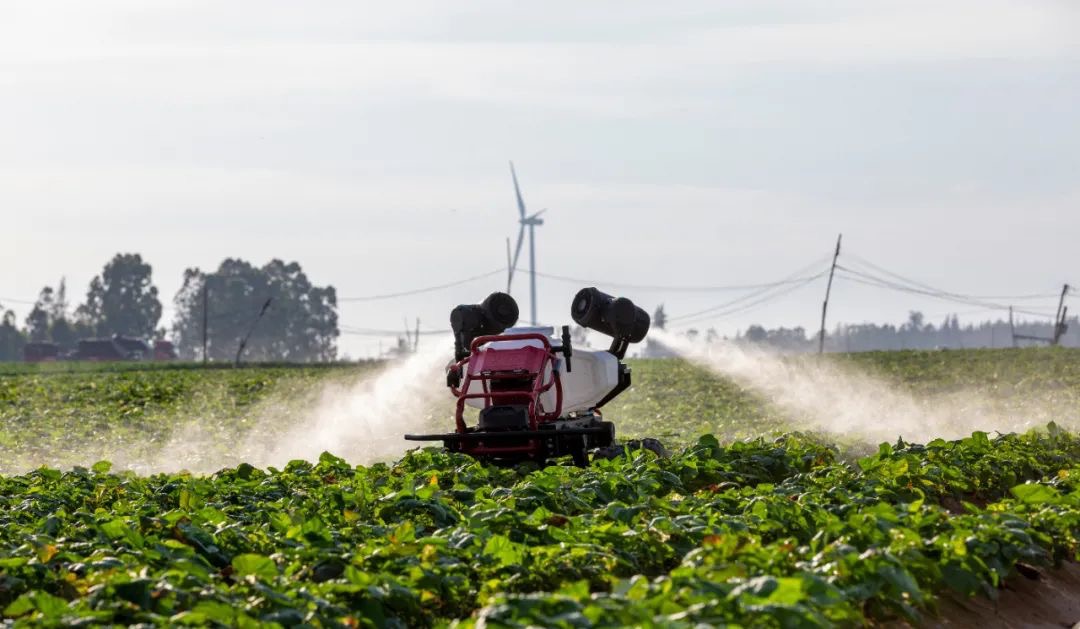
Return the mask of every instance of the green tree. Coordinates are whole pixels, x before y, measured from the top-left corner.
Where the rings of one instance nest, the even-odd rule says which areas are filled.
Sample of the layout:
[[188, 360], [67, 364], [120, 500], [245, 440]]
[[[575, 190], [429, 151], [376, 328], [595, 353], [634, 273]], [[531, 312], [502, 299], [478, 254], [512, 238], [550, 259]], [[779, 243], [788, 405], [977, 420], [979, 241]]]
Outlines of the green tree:
[[307, 362], [335, 360], [337, 354], [336, 341], [339, 337], [336, 292], [332, 286], [320, 287], [313, 285], [296, 262], [288, 263], [275, 259], [260, 268], [240, 259], [225, 259], [214, 273], [205, 273], [196, 268], [186, 269], [182, 287], [176, 296], [177, 315], [173, 325], [174, 341], [181, 356], [188, 359], [201, 358], [203, 326], [203, 288], [207, 290], [208, 354], [212, 360], [233, 360], [240, 341], [252, 326], [267, 299], [272, 302], [248, 341], [244, 355], [246, 360]]
[[41, 291], [32, 309], [27, 316], [25, 321], [26, 327], [26, 334], [31, 342], [42, 342], [50, 340], [50, 327], [53, 308], [53, 288], [46, 286]]
[[652, 319], [652, 324], [656, 329], [665, 330], [667, 319], [663, 304], [660, 304], [655, 310]]
[[81, 323], [71, 316], [66, 295], [66, 280], [62, 277], [54, 295], [52, 306], [50, 329], [51, 340], [63, 348], [74, 349], [79, 339], [92, 336], [94, 332], [88, 325]]
[[98, 336], [126, 335], [145, 339], [152, 337], [162, 312], [162, 306], [158, 298], [158, 290], [152, 283], [152, 267], [143, 261], [139, 254], [118, 254], [104, 266], [102, 274], [94, 277], [90, 284], [86, 302], [77, 309], [77, 318]]
[[18, 328], [16, 324], [16, 316], [14, 312], [10, 310], [5, 310], [0, 306], [0, 351], [0, 361], [16, 361], [22, 359], [22, 349], [26, 342], [25, 336]]
[[31, 342], [53, 342], [65, 348], [73, 348], [80, 336], [92, 335], [92, 331], [82, 329], [69, 318], [66, 294], [66, 281], [62, 277], [56, 290], [48, 286], [43, 287], [32, 309], [25, 319], [25, 334]]

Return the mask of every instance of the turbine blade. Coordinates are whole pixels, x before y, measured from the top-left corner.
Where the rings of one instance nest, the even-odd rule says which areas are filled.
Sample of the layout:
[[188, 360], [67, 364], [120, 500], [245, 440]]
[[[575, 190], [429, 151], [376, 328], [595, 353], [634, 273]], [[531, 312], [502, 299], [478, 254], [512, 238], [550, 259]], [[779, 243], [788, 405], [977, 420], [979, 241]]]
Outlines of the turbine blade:
[[511, 160], [510, 165], [516, 196], [520, 216], [521, 220], [525, 218], [526, 211], [525, 204], [523, 200], [513, 164]]
[[511, 278], [516, 266], [522, 249], [525, 232], [525, 226], [523, 223], [520, 229], [514, 256], [511, 266]]
[[510, 238], [506, 237], [506, 244], [507, 268], [508, 273], [506, 294], [511, 294], [511, 288], [513, 273]]

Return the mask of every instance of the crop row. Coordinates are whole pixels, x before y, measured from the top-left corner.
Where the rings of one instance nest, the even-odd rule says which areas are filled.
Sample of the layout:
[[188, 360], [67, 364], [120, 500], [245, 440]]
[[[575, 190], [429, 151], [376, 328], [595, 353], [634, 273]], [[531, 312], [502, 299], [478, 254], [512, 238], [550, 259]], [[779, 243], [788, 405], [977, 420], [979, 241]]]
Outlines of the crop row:
[[113, 474], [105, 463], [64, 473], [44, 468], [21, 476], [0, 477], [0, 606], [7, 618], [27, 622], [141, 622], [168, 624], [367, 626], [419, 626], [449, 623], [584, 627], [658, 623], [675, 626], [732, 622], [774, 626], [859, 625], [868, 619], [917, 618], [933, 609], [935, 591], [992, 597], [1017, 564], [1046, 565], [1077, 557], [1080, 524], [1080, 439], [1051, 425], [1044, 431], [993, 437], [980, 433], [959, 441], [882, 445], [876, 454], [851, 463], [840, 460], [835, 449], [798, 434], [724, 444], [708, 436], [666, 460], [645, 452], [579, 469], [567, 466], [499, 468], [434, 450], [413, 451], [395, 464], [354, 467], [327, 453], [315, 464], [295, 460], [280, 471], [241, 465], [210, 476]]

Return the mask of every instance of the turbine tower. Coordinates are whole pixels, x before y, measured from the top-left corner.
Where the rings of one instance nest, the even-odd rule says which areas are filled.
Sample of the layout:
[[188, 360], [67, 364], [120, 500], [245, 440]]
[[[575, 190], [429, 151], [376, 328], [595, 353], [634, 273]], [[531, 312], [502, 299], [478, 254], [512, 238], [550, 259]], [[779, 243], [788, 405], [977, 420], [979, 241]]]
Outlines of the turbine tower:
[[509, 162], [519, 211], [519, 233], [513, 258], [510, 262], [508, 275], [507, 292], [510, 293], [511, 286], [513, 277], [521, 251], [527, 226], [528, 230], [530, 253], [530, 325], [537, 326], [537, 322], [536, 273], [535, 227], [542, 225], [544, 221], [538, 217], [545, 212], [546, 208], [531, 215], [527, 215], [525, 204], [523, 200], [513, 163]]

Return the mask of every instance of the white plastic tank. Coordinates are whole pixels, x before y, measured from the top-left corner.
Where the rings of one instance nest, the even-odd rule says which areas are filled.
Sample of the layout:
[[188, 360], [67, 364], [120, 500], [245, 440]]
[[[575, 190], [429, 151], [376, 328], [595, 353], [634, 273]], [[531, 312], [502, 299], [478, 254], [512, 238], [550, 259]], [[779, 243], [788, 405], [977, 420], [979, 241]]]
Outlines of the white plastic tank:
[[[619, 381], [618, 359], [608, 351], [574, 347], [571, 359], [571, 371], [567, 374], [565, 359], [560, 353], [555, 363], [562, 381], [563, 395], [563, 416], [572, 411], [583, 411], [591, 408], [617, 386]], [[563, 345], [552, 327], [519, 327], [505, 330], [504, 335], [534, 333], [546, 335], [553, 347], [559, 348]], [[489, 343], [486, 347], [496, 350], [520, 348], [526, 346], [544, 347], [539, 340], [509, 340]], [[541, 396], [541, 402], [547, 411], [553, 410], [555, 405], [555, 391], [553, 387], [549, 392]], [[477, 408], [483, 408], [485, 402], [480, 398], [467, 400], [468, 405]], [[474, 381], [469, 388], [470, 393], [482, 393], [482, 385]], [[544, 373], [545, 381], [550, 381], [550, 373]]]

